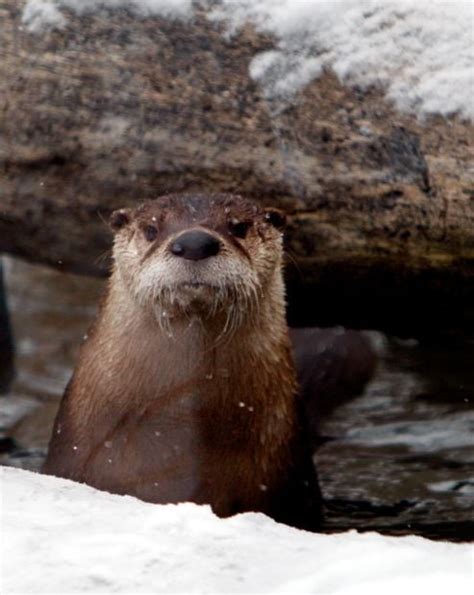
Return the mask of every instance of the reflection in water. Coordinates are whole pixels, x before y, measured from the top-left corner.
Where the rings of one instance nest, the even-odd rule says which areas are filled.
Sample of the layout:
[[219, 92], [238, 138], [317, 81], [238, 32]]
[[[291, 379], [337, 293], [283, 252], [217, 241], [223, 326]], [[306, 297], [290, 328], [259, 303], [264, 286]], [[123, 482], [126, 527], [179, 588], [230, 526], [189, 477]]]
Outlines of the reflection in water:
[[18, 260], [4, 258], [5, 264], [5, 279], [7, 286], [12, 325], [16, 343], [16, 360], [17, 376], [9, 394], [2, 399], [1, 431], [13, 436], [21, 449], [12, 463], [27, 468], [38, 468], [48, 443], [54, 417], [58, 404], [71, 373], [76, 354], [88, 326], [96, 311], [96, 306], [103, 281], [59, 273], [44, 267], [30, 265]]
[[323, 491], [333, 508], [328, 518], [328, 525], [337, 528], [346, 516], [347, 524], [361, 528], [386, 528], [393, 532], [411, 531], [454, 539], [474, 539], [473, 513], [474, 509], [474, 410], [473, 406], [474, 376], [469, 369], [474, 356], [474, 345], [468, 341], [456, 346], [421, 346], [415, 343], [392, 340], [375, 377], [362, 396], [339, 408], [324, 424], [324, 432], [335, 439], [326, 442], [316, 455]]
[[[453, 539], [473, 538], [474, 464], [473, 434], [474, 426], [474, 375], [471, 370], [474, 353], [474, 343], [467, 341], [451, 346], [420, 346], [415, 341], [404, 342], [383, 339], [385, 352], [375, 377], [361, 396], [338, 408], [320, 427], [326, 439], [315, 455], [323, 493], [327, 503], [327, 529], [335, 530], [351, 527], [385, 530], [394, 533], [416, 532]], [[1, 399], [0, 429], [4, 453], [0, 455], [2, 463], [37, 470], [44, 457], [58, 403], [72, 370], [77, 350], [95, 313], [103, 281], [65, 274], [6, 258], [6, 279], [17, 347], [17, 377], [9, 394]]]
[[8, 391], [14, 374], [14, 350], [11, 331], [11, 327], [9, 319], [8, 307], [4, 285], [3, 276], [3, 263], [0, 257], [0, 395]]

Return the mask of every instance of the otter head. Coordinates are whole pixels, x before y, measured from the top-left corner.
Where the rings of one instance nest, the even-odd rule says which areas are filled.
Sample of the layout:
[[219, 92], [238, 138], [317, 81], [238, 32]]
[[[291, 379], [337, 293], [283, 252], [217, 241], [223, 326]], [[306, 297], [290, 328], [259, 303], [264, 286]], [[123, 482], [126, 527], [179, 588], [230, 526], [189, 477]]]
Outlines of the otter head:
[[114, 212], [111, 217], [111, 225], [115, 232], [114, 253], [114, 272], [138, 306], [152, 312], [161, 321], [167, 317], [172, 319], [198, 316], [208, 318], [226, 315], [235, 310], [241, 316], [257, 310], [269, 284], [275, 283], [283, 301], [283, 290], [281, 269], [283, 248], [281, 228], [284, 224], [284, 215], [276, 209], [265, 209], [239, 196], [221, 194], [213, 195], [177, 194], [164, 196], [145, 203], [133, 210], [123, 209]]

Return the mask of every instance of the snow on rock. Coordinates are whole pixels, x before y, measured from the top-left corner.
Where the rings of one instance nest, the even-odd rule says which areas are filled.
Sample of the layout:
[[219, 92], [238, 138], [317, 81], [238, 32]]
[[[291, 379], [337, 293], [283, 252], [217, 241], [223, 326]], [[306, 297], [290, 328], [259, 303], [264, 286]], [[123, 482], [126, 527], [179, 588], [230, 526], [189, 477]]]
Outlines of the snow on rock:
[[375, 84], [384, 86], [388, 97], [399, 109], [412, 111], [422, 116], [437, 113], [447, 116], [457, 114], [466, 119], [474, 119], [474, 3], [470, 0], [421, 0], [417, 2], [402, 0], [297, 0], [220, 0], [141, 0], [27, 0], [23, 12], [22, 22], [32, 32], [64, 27], [66, 20], [63, 10], [68, 9], [78, 14], [98, 9], [126, 8], [138, 16], [190, 17], [194, 6], [208, 6], [208, 19], [226, 23], [228, 33], [232, 33], [247, 23], [252, 23], [258, 30], [274, 35], [278, 41], [276, 49], [257, 54], [249, 67], [251, 76], [262, 84], [267, 97], [288, 98], [323, 72], [324, 68], [332, 68], [342, 81], [363, 86]]
[[268, 97], [280, 97], [294, 93], [322, 72], [324, 68], [331, 67], [342, 81], [362, 85], [381, 84], [387, 91], [387, 95], [400, 109], [414, 111], [421, 115], [436, 113], [447, 115], [457, 113], [468, 119], [474, 119], [474, 3], [470, 0], [456, 0], [449, 2], [437, 0], [421, 0], [417, 2], [402, 0], [297, 0], [223, 0], [221, 5], [212, 12], [212, 19], [226, 22], [230, 34], [249, 21], [261, 31], [275, 35], [278, 40], [278, 49], [256, 55], [250, 67], [251, 76], [262, 83]]
[[22, 16], [22, 21], [31, 32], [39, 32], [56, 28], [61, 28], [65, 25], [66, 21], [56, 4], [48, 0], [28, 0], [24, 8]]
[[83, 14], [100, 9], [110, 9], [125, 8], [142, 18], [150, 16], [177, 17], [183, 17], [190, 14], [192, 0], [27, 0], [23, 10], [22, 19], [23, 24], [32, 32], [36, 33], [55, 28], [60, 29], [64, 27], [67, 21], [61, 9], [68, 9], [78, 14]]
[[435, 593], [451, 592], [460, 595], [470, 592], [471, 546], [430, 541], [417, 537], [390, 538], [373, 533], [359, 534], [354, 531], [332, 535], [311, 534], [278, 524], [261, 514], [246, 514], [223, 520], [214, 516], [209, 508], [190, 504], [160, 506], [145, 503], [130, 497], [112, 495], [72, 482], [11, 468], [2, 468], [2, 593], [321, 593], [378, 595], [382, 593]]

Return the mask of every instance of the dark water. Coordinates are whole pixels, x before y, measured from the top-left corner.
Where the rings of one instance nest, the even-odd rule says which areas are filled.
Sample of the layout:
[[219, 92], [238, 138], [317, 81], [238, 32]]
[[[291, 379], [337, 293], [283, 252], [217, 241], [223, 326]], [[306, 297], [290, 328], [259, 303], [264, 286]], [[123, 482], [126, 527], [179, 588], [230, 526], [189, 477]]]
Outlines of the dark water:
[[[429, 537], [461, 540], [474, 538], [474, 342], [467, 340], [436, 345], [421, 345], [414, 340], [401, 342], [374, 332], [373, 337], [382, 353], [376, 375], [361, 396], [342, 406], [322, 423], [322, 432], [327, 439], [315, 455], [323, 493], [327, 504], [326, 529], [332, 531], [350, 528], [377, 530], [393, 534], [418, 533]], [[37, 471], [44, 457], [54, 416], [62, 393], [71, 373], [78, 347], [95, 312], [102, 282], [60, 273], [9, 259], [6, 263], [6, 279], [17, 347], [17, 378], [9, 394], [0, 400], [0, 437], [4, 438], [0, 458], [1, 463]]]

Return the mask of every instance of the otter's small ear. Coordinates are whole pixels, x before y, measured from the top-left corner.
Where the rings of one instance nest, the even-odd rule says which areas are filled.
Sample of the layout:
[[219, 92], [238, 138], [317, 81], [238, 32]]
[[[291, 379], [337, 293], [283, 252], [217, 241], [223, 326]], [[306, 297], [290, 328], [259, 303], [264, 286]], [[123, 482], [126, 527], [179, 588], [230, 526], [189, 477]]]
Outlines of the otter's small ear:
[[127, 209], [120, 209], [113, 212], [112, 213], [109, 220], [109, 223], [112, 229], [112, 230], [116, 231], [122, 228], [127, 225], [130, 221], [130, 211]]
[[286, 216], [284, 212], [278, 209], [272, 208], [265, 209], [265, 213], [264, 217], [266, 221], [278, 229], [283, 229], [286, 224]]

